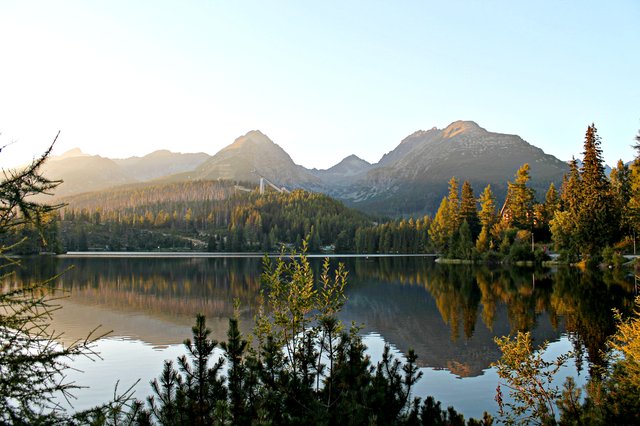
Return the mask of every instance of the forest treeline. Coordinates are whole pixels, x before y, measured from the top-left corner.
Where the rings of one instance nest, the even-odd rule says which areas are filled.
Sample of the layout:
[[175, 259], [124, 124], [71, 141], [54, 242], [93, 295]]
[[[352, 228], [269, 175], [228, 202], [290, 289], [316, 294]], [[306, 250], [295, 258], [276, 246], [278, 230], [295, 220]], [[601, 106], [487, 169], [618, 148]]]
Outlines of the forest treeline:
[[440, 253], [449, 258], [473, 260], [543, 260], [549, 250], [557, 250], [566, 261], [597, 258], [602, 254], [612, 259], [614, 252], [634, 250], [636, 233], [640, 228], [640, 162], [637, 158], [629, 167], [620, 160], [609, 176], [605, 173], [600, 137], [592, 124], [586, 131], [582, 161], [572, 160], [560, 188], [552, 182], [545, 194], [537, 194], [528, 184], [530, 180], [529, 165], [524, 163], [509, 183], [504, 203], [499, 203], [489, 184], [477, 196], [469, 182], [451, 178], [448, 191], [434, 217], [387, 219], [373, 218], [348, 207], [326, 195], [297, 190], [290, 193], [248, 191], [247, 187], [227, 181], [200, 181], [127, 187], [71, 197], [65, 208], [49, 216], [47, 226], [40, 239], [34, 238], [37, 227], [29, 225], [15, 229], [13, 235], [0, 236], [6, 245], [25, 237], [31, 243], [21, 245], [20, 250], [27, 253], [44, 250], [41, 241], [46, 241], [46, 251], [127, 250], [206, 250], [214, 252], [262, 252], [301, 247], [302, 240], [308, 239], [310, 252], [328, 251], [366, 253]]

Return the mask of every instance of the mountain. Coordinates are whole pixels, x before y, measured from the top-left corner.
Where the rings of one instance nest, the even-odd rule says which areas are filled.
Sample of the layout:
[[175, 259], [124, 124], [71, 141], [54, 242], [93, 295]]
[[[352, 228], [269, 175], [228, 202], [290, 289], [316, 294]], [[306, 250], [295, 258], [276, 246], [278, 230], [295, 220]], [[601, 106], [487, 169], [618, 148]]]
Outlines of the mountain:
[[157, 151], [142, 157], [133, 157], [125, 159], [112, 159], [87, 154], [76, 148], [57, 156], [53, 156], [45, 164], [43, 168], [43, 175], [51, 179], [64, 181], [55, 190], [56, 197], [60, 197], [105, 189], [127, 184], [143, 182], [172, 173], [191, 171], [211, 157], [203, 153], [189, 154], [174, 153], [167, 151]]
[[296, 164], [282, 148], [260, 131], [254, 130], [240, 137], [213, 156], [202, 153], [194, 154], [178, 154], [163, 150], [145, 156], [114, 160], [85, 154], [78, 150], [73, 150], [50, 160], [45, 166], [45, 176], [65, 181], [57, 191], [57, 196], [62, 196], [104, 189], [125, 184], [148, 182], [160, 183], [205, 180], [225, 180], [256, 183], [263, 177], [279, 187], [298, 188], [325, 193], [367, 213], [392, 216], [434, 214], [447, 190], [447, 184], [452, 176], [470, 181], [477, 196], [487, 184], [491, 184], [500, 204], [504, 198], [508, 181], [512, 181], [517, 170], [525, 163], [530, 163], [531, 186], [541, 199], [552, 181], [558, 186], [568, 169], [567, 164], [533, 146], [518, 136], [487, 131], [472, 121], [457, 121], [442, 129], [419, 130], [409, 135], [375, 164], [370, 164], [353, 154], [327, 170], [308, 169]]
[[321, 180], [326, 185], [348, 185], [355, 180], [363, 177], [367, 171], [371, 170], [374, 166], [366, 161], [354, 155], [350, 155], [334, 166], [325, 170], [312, 169], [310, 172]]
[[447, 192], [447, 183], [453, 175], [461, 181], [469, 180], [477, 195], [489, 183], [499, 199], [504, 197], [508, 181], [512, 181], [515, 173], [525, 162], [530, 164], [531, 186], [537, 191], [539, 196], [543, 196], [551, 182], [560, 183], [568, 168], [567, 164], [531, 145], [518, 136], [513, 135], [490, 132], [471, 121], [456, 121], [445, 128], [416, 132], [404, 139], [397, 148], [385, 155], [366, 175], [347, 189], [339, 188], [328, 193], [364, 211], [373, 211], [394, 216], [425, 213], [434, 214], [442, 198]]
[[429, 137], [438, 133], [438, 129], [435, 127], [428, 131], [421, 130], [413, 133], [401, 141], [399, 145], [395, 149], [384, 155], [376, 165], [380, 167], [386, 167], [391, 166], [399, 160], [403, 158], [416, 147], [423, 143], [424, 139]]
[[[612, 171], [612, 167], [606, 164], [604, 164], [605, 173], [608, 177], [610, 176]], [[583, 161], [580, 159], [576, 159], [577, 165], [580, 170], [583, 166]], [[630, 166], [633, 162], [631, 161], [625, 164], [628, 166]], [[568, 163], [572, 160], [568, 161], [566, 162]]]
[[43, 175], [52, 180], [64, 180], [55, 190], [56, 197], [61, 197], [73, 194], [104, 189], [115, 186], [135, 182], [135, 180], [113, 160], [102, 157], [83, 154], [77, 149], [66, 153], [59, 157], [52, 157], [45, 164], [42, 171]]
[[133, 157], [114, 160], [120, 166], [133, 178], [139, 181], [146, 181], [162, 177], [170, 174], [174, 174], [191, 171], [195, 169], [212, 157], [205, 153], [176, 153], [165, 150], [158, 150], [146, 155], [142, 157]]
[[230, 145], [224, 148], [190, 173], [169, 177], [170, 181], [184, 179], [199, 180], [223, 179], [227, 180], [249, 182], [258, 182], [262, 176], [280, 187], [285, 187], [289, 189], [302, 188], [323, 192], [320, 179], [303, 167], [295, 164], [289, 155], [279, 146], [260, 131], [254, 130], [238, 138]]

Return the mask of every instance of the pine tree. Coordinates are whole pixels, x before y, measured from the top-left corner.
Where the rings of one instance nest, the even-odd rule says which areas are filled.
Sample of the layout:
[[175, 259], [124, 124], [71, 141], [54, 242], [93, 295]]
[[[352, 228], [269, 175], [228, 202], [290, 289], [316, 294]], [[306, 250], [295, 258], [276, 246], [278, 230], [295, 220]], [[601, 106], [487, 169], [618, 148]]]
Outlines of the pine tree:
[[479, 214], [478, 214], [481, 226], [489, 229], [495, 224], [497, 219], [496, 214], [496, 210], [495, 197], [491, 189], [491, 185], [487, 185], [477, 201], [480, 203], [481, 208]]
[[229, 406], [232, 424], [250, 424], [250, 418], [248, 411], [248, 407], [251, 403], [248, 397], [250, 384], [249, 382], [248, 371], [244, 364], [244, 355], [249, 341], [243, 339], [238, 326], [238, 319], [237, 314], [234, 318], [230, 318], [228, 332], [227, 334], [228, 338], [227, 342], [221, 342], [220, 347], [224, 350], [228, 365], [228, 382], [227, 386], [229, 395]]
[[491, 240], [489, 228], [483, 226], [479, 235], [476, 241], [476, 249], [479, 253], [483, 253], [487, 251], [491, 248]]
[[632, 192], [632, 177], [630, 168], [624, 164], [622, 160], [619, 160], [616, 167], [611, 171], [610, 178], [610, 183], [615, 205], [615, 209], [619, 212], [620, 218], [620, 233], [628, 235], [632, 228], [631, 223], [631, 216], [629, 208], [629, 204]]
[[463, 183], [461, 191], [460, 212], [460, 218], [461, 222], [467, 222], [471, 235], [474, 242], [480, 232], [480, 223], [478, 215], [476, 199], [474, 195], [473, 190], [469, 182], [465, 180]]
[[458, 195], [459, 189], [458, 180], [453, 176], [448, 183], [449, 187], [447, 200], [448, 202], [448, 207], [446, 225], [447, 232], [450, 238], [457, 231], [461, 223], [460, 212], [460, 200]]
[[441, 202], [440, 206], [429, 228], [428, 234], [433, 244], [436, 251], [441, 253], [445, 250], [449, 240], [451, 237], [447, 231], [447, 222], [449, 210], [448, 198], [444, 197]]
[[547, 224], [548, 224], [555, 214], [555, 213], [560, 207], [560, 198], [558, 193], [553, 182], [551, 182], [545, 197], [544, 208], [545, 220]]
[[502, 220], [506, 222], [507, 227], [512, 227], [525, 230], [531, 230], [533, 223], [533, 213], [534, 191], [526, 185], [530, 178], [529, 171], [530, 168], [528, 163], [525, 163], [516, 173], [514, 182], [509, 182], [507, 195], [505, 203], [505, 207]]
[[563, 204], [563, 208], [565, 211], [576, 212], [579, 206], [581, 197], [581, 186], [582, 181], [577, 161], [574, 157], [569, 163], [570, 170], [569, 175], [564, 177], [561, 192], [561, 199]]
[[581, 180], [580, 201], [577, 211], [577, 239], [583, 253], [588, 256], [596, 253], [606, 246], [613, 243], [618, 238], [619, 220], [605, 170], [602, 155], [600, 138], [594, 125], [588, 126], [585, 137], [583, 166], [580, 171]]

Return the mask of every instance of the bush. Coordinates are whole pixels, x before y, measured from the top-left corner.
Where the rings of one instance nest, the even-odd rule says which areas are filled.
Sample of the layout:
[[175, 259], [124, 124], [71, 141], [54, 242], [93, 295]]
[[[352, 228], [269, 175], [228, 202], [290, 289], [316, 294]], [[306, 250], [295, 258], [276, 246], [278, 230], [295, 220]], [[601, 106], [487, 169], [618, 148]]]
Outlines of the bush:
[[618, 269], [627, 261], [625, 257], [621, 255], [619, 251], [609, 246], [602, 250], [602, 261], [605, 266], [609, 266]]
[[[603, 369], [592, 375], [586, 386], [582, 389], [576, 387], [573, 379], [569, 377], [561, 390], [554, 383], [554, 377], [572, 354], [565, 354], [552, 361], [546, 361], [543, 353], [547, 347], [546, 343], [534, 350], [530, 333], [519, 333], [514, 339], [507, 337], [497, 338], [496, 342], [503, 353], [501, 359], [495, 363], [499, 376], [503, 381], [497, 389], [496, 399], [499, 403], [501, 422], [508, 424], [606, 424], [617, 425], [637, 424], [640, 411], [640, 296], [635, 301], [634, 315], [624, 320], [619, 312], [614, 314], [618, 323], [616, 333], [609, 339], [608, 352], [609, 367]], [[513, 402], [507, 402], [503, 399], [502, 386], [506, 386], [509, 390]], [[582, 398], [583, 391], [587, 396]]]

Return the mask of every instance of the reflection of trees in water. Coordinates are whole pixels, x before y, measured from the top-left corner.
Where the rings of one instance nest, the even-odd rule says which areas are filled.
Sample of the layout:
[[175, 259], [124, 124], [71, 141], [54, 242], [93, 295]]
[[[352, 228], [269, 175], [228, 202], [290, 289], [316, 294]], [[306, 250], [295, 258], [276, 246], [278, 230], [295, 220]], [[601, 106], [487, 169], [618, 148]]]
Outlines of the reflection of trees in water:
[[[177, 259], [120, 259], [73, 259], [73, 267], [56, 280], [56, 286], [71, 291], [74, 302], [83, 304], [107, 306], [120, 311], [141, 311], [166, 317], [175, 316], [193, 316], [199, 311], [211, 317], [230, 317], [233, 313], [233, 299], [239, 299], [246, 315], [251, 316], [259, 293], [260, 259], [201, 258]], [[30, 264], [31, 273], [23, 271], [19, 281], [28, 282], [47, 274], [51, 276], [64, 270], [70, 265], [72, 261], [50, 259], [45, 261], [34, 260], [39, 266]]]
[[[424, 361], [437, 368], [448, 368], [462, 375], [478, 375], [499, 354], [491, 338], [520, 330], [531, 330], [536, 339], [556, 339], [560, 333], [561, 318], [577, 350], [585, 350], [591, 363], [601, 364], [600, 349], [614, 329], [611, 309], [617, 307], [626, 311], [632, 304], [633, 285], [626, 277], [607, 271], [582, 271], [571, 269], [532, 271], [526, 268], [492, 268], [461, 265], [437, 265], [430, 258], [391, 257], [343, 259], [349, 271], [347, 294], [349, 298], [342, 319], [366, 324], [368, 330], [375, 331], [405, 352], [412, 346]], [[4, 285], [38, 281], [53, 276], [73, 264], [74, 268], [57, 280], [56, 285], [72, 291], [73, 302], [91, 306], [98, 305], [120, 312], [140, 312], [171, 321], [172, 317], [192, 317], [197, 312], [203, 312], [211, 318], [226, 318], [233, 314], [233, 299], [240, 299], [244, 319], [248, 321], [252, 318], [260, 288], [261, 259], [205, 258], [154, 259], [126, 258], [70, 259], [38, 258], [27, 260], [15, 279], [6, 279]], [[314, 272], [319, 273], [321, 259], [311, 259]]]
[[468, 340], [474, 333], [479, 305], [482, 295], [476, 283], [470, 267], [465, 265], [445, 265], [434, 269], [429, 279], [422, 283], [434, 299], [443, 319], [451, 328], [451, 336], [455, 341], [459, 336], [460, 322], [464, 331], [464, 335]]
[[633, 294], [634, 290], [632, 282], [619, 272], [593, 270], [581, 271], [573, 269], [561, 269], [555, 275], [552, 302], [553, 307], [560, 315], [564, 315], [567, 331], [572, 333], [572, 342], [577, 352], [586, 351], [590, 365], [601, 365], [605, 362], [602, 357], [602, 350], [608, 337], [615, 332], [615, 324], [612, 311], [615, 307], [625, 313], [629, 313], [633, 305]]
[[[562, 268], [556, 271], [544, 270], [533, 271], [528, 268], [492, 268], [461, 265], [439, 265], [423, 259], [385, 259], [356, 262], [358, 280], [374, 279], [395, 285], [424, 287], [432, 298], [443, 321], [449, 326], [452, 342], [459, 338], [462, 330], [465, 338], [469, 343], [477, 332], [476, 327], [478, 313], [487, 330], [493, 333], [496, 322], [501, 320], [499, 312], [506, 309], [508, 321], [508, 331], [501, 323], [497, 335], [522, 331], [532, 331], [537, 340], [552, 338], [549, 330], [541, 330], [541, 315], [546, 316], [557, 337], [562, 319], [578, 354], [585, 351], [591, 365], [603, 363], [601, 352], [607, 339], [614, 331], [612, 308], [627, 310], [632, 306], [634, 285], [623, 273], [607, 271], [582, 271], [570, 268]], [[416, 317], [421, 315], [414, 302], [406, 301], [396, 311], [402, 311], [407, 316]], [[412, 327], [416, 321], [403, 321], [401, 312], [396, 312], [397, 318], [389, 316], [387, 321]], [[424, 324], [405, 334], [419, 335], [427, 328]], [[384, 297], [384, 305], [393, 304], [394, 295], [389, 291]], [[381, 302], [372, 307], [380, 316]], [[396, 343], [402, 348], [410, 342]], [[459, 362], [462, 369], [469, 367]], [[381, 327], [380, 333], [387, 336]], [[387, 313], [392, 314], [392, 310], [387, 309]]]

